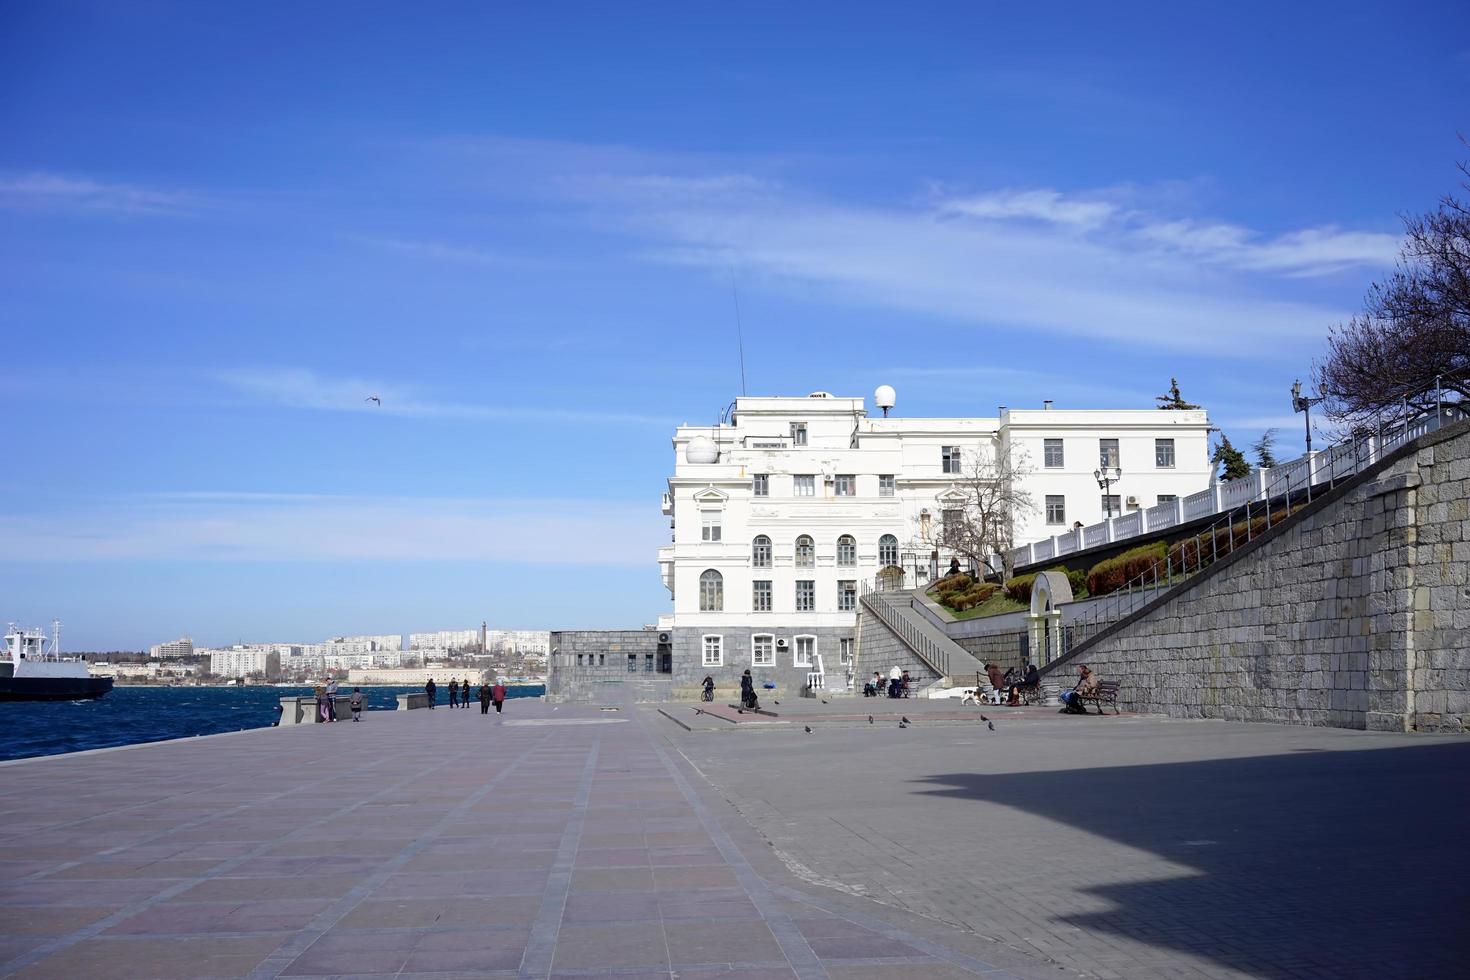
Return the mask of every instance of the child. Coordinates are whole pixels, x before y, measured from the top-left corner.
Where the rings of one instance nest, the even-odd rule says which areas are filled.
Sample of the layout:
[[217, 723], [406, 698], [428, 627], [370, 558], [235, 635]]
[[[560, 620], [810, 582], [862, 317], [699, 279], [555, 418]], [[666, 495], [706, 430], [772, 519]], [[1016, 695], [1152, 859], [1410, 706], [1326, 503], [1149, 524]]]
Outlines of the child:
[[362, 708], [363, 698], [360, 688], [355, 687], [349, 701], [353, 722], [359, 722]]

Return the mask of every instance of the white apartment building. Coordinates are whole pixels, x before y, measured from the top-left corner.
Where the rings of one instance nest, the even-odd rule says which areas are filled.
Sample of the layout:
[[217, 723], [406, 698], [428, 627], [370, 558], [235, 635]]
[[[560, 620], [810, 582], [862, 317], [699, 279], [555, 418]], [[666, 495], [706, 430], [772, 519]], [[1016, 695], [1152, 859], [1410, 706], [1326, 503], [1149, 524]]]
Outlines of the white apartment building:
[[455, 650], [473, 648], [478, 649], [480, 641], [480, 632], [477, 628], [467, 630], [443, 630], [435, 632], [411, 633], [409, 639], [410, 650]]
[[272, 677], [279, 675], [282, 658], [270, 645], [256, 645], [248, 646], [239, 645], [224, 649], [200, 650], [200, 654], [208, 654], [210, 658], [210, 673], [223, 677], [243, 677], [257, 673]]
[[522, 656], [531, 655], [545, 656], [549, 652], [550, 632], [543, 630], [501, 630], [489, 630], [487, 645], [489, 650]]
[[[1201, 490], [1211, 482], [1206, 411], [1005, 409], [995, 418], [868, 417], [863, 399], [816, 393], [808, 397], [739, 397], [727, 421], [715, 426], [680, 426], [674, 434], [675, 468], [663, 499], [663, 513], [671, 518], [671, 542], [658, 552], [662, 576], [675, 608], [660, 620], [675, 677], [693, 684], [710, 672], [724, 688], [746, 668], [799, 687], [820, 654], [831, 685], [851, 655], [860, 583], [884, 573], [914, 584], [916, 566], [926, 564], [945, 511], [954, 508], [954, 482], [972, 471], [974, 461], [1008, 454], [1036, 508], [1017, 522], [1017, 545], [1116, 514]], [[1103, 463], [1122, 470], [1106, 499], [1093, 474]]]
[[399, 634], [383, 635], [341, 636], [331, 638], [322, 645], [324, 655], [342, 655], [381, 652], [401, 652], [403, 637]]
[[161, 659], [189, 657], [194, 655], [194, 646], [190, 637], [184, 637], [177, 640], [156, 645], [151, 647], [149, 652], [152, 659]]

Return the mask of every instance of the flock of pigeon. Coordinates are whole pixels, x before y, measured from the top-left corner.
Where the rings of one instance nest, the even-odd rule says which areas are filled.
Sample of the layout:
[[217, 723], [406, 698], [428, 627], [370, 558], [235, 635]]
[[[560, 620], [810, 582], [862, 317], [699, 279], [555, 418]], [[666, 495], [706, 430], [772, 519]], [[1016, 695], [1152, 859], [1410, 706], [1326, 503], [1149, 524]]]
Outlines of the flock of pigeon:
[[[907, 716], [901, 716], [897, 727], [904, 730], [914, 724]], [[996, 731], [995, 724], [981, 712], [980, 720], [986, 723], [988, 730], [992, 732]], [[814, 734], [813, 728], [809, 725], [804, 725], [803, 729], [806, 734]], [[869, 714], [866, 719], [870, 725], [876, 724], [874, 715]], [[695, 714], [700, 714], [704, 713], [702, 708], [694, 707]], [[737, 708], [737, 713], [744, 714], [747, 709]], [[779, 700], [773, 700], [773, 704], [780, 705]], [[829, 702], [823, 698], [821, 703], [825, 704]]]

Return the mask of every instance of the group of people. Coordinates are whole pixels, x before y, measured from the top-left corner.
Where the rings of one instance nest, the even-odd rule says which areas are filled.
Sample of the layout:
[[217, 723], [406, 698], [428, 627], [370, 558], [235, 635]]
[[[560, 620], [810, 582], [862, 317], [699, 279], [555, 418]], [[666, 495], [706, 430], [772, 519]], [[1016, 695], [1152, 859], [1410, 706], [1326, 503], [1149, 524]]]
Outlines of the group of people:
[[[338, 693], [338, 685], [335, 679], [329, 676], [314, 687], [317, 711], [317, 722], [322, 723], [332, 723], [337, 721], [336, 701]], [[360, 722], [363, 703], [363, 696], [360, 688], [355, 687], [348, 700], [353, 722]]]
[[871, 680], [866, 681], [863, 692], [865, 697], [882, 697], [899, 698], [909, 696], [911, 682], [908, 670], [902, 670], [895, 665], [891, 668], [886, 682], [881, 673], [875, 671]]
[[[507, 690], [504, 684], [498, 680], [492, 685], [481, 683], [476, 693], [472, 695], [472, 684], [467, 677], [461, 682], [452, 678], [448, 687], [450, 708], [461, 707], [467, 708], [471, 706], [472, 697], [477, 697], [480, 704], [482, 714], [488, 714], [490, 706], [493, 702], [497, 715], [502, 712], [502, 707], [507, 695]], [[437, 694], [437, 686], [431, 676], [427, 681], [424, 688], [431, 709], [436, 706]]]

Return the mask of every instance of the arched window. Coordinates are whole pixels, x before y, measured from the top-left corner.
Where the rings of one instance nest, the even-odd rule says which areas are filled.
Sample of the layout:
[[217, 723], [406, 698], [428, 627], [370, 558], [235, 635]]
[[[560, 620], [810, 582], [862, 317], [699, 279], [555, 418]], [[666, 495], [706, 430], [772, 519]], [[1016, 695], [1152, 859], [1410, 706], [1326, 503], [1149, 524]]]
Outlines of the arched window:
[[879, 540], [879, 566], [898, 565], [898, 542], [896, 537], [892, 535], [883, 535]]
[[801, 535], [796, 539], [795, 552], [795, 566], [809, 568], [815, 566], [815, 551], [813, 539], [807, 535]]
[[772, 563], [772, 543], [770, 537], [763, 535], [759, 535], [753, 540], [752, 549], [752, 562], [754, 567], [761, 568], [770, 568]]
[[700, 578], [700, 611], [723, 611], [723, 577], [718, 571], [711, 569], [703, 572]]
[[857, 548], [855, 538], [850, 535], [842, 535], [837, 540], [837, 566], [854, 566], [857, 562]]

